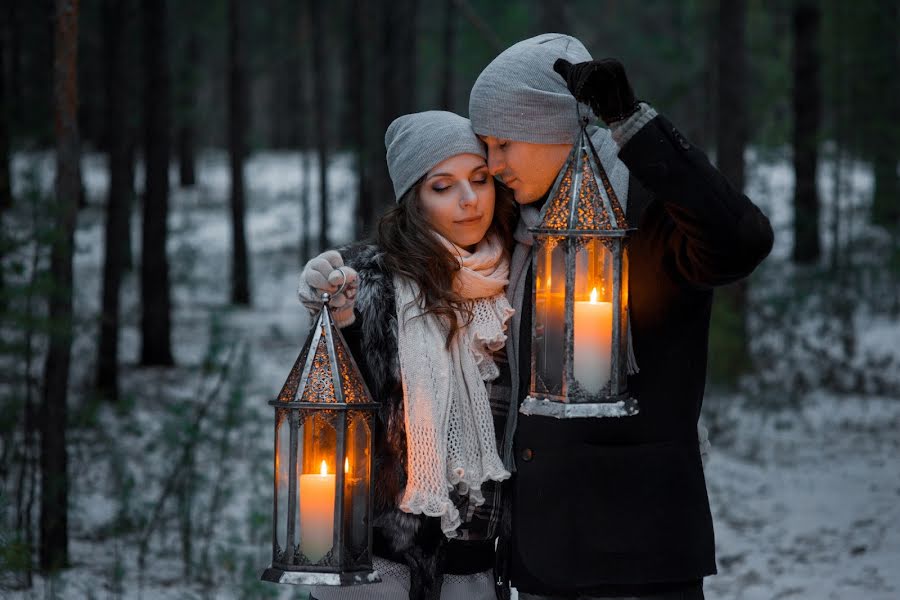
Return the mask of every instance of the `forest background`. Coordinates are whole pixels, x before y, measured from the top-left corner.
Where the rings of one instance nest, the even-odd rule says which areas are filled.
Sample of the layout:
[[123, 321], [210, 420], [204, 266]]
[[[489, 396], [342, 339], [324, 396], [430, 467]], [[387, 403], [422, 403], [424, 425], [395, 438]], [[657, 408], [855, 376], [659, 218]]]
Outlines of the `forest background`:
[[896, 598], [900, 578], [889, 565], [900, 564], [900, 195], [897, 161], [900, 139], [900, 7], [893, 0], [650, 0], [396, 1], [234, 0], [8, 0], [0, 12], [0, 586], [11, 597], [302, 597], [303, 592], [257, 581], [271, 550], [272, 399], [282, 384], [310, 324], [293, 294], [300, 267], [320, 250], [366, 236], [393, 199], [384, 159], [383, 132], [396, 115], [439, 107], [466, 115], [469, 89], [482, 68], [507, 45], [543, 31], [577, 35], [595, 57], [616, 56], [624, 63], [638, 95], [666, 115], [769, 215], [777, 232], [774, 253], [750, 279], [716, 292], [704, 416], [714, 449], [706, 474], [716, 523], [720, 573], [706, 582], [710, 598]]

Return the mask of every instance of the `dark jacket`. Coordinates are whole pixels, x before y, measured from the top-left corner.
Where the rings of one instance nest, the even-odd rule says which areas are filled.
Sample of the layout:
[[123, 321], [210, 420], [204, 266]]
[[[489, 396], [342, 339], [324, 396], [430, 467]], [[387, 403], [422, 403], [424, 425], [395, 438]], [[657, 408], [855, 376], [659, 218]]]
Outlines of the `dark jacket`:
[[[629, 223], [639, 229], [629, 240], [629, 299], [634, 348], [640, 372], [628, 378], [629, 391], [639, 402], [640, 414], [626, 418], [556, 420], [548, 417], [520, 415], [515, 437], [516, 474], [514, 481], [511, 581], [519, 590], [544, 594], [639, 595], [692, 585], [716, 571], [713, 527], [696, 434], [705, 385], [709, 322], [714, 287], [744, 278], [769, 254], [774, 237], [768, 220], [753, 203], [733, 186], [661, 115], [639, 130], [618, 155], [631, 172], [628, 205]], [[531, 296], [526, 294], [522, 325], [520, 402], [527, 393], [530, 376]]]
[[346, 264], [358, 272], [360, 280], [355, 306], [355, 322], [340, 330], [375, 400], [381, 403], [378, 419], [373, 432], [374, 488], [373, 550], [376, 555], [410, 566], [410, 600], [438, 599], [440, 594], [444, 573], [468, 574], [484, 571], [494, 567], [494, 541], [448, 541], [441, 530], [440, 519], [407, 513], [396, 508], [406, 483], [406, 436], [402, 388], [399, 375], [397, 329], [393, 276], [384, 264], [384, 253], [374, 244], [358, 244], [340, 250]]

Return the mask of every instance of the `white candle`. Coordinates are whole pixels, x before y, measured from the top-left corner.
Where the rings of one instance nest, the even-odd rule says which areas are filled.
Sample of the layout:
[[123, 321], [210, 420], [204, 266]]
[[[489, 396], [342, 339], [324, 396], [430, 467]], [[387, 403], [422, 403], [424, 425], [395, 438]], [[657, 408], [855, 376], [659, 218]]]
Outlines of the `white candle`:
[[313, 563], [318, 562], [332, 547], [335, 494], [335, 474], [328, 474], [326, 463], [323, 459], [320, 474], [300, 474], [300, 550]]
[[576, 301], [574, 320], [574, 375], [584, 389], [591, 394], [597, 394], [610, 379], [611, 369], [612, 329], [612, 304], [608, 302], [597, 302], [597, 289], [595, 287], [590, 294], [590, 301]]

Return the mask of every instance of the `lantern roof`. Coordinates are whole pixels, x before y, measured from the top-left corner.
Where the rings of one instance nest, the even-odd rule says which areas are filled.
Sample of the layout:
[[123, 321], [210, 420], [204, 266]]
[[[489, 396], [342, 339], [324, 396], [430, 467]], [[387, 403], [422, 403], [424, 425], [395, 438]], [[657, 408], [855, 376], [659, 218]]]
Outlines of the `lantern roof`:
[[628, 228], [623, 209], [586, 130], [586, 121], [584, 121], [568, 157], [551, 189], [540, 215], [540, 225], [532, 231], [539, 233], [575, 233], [609, 235], [624, 235]]
[[277, 401], [283, 403], [295, 402], [329, 404], [367, 404], [373, 401], [356, 363], [342, 335], [331, 317], [327, 302], [329, 298], [327, 294], [323, 296], [323, 305], [318, 317], [317, 325], [308, 338], [299, 356], [295, 362], [278, 396]]

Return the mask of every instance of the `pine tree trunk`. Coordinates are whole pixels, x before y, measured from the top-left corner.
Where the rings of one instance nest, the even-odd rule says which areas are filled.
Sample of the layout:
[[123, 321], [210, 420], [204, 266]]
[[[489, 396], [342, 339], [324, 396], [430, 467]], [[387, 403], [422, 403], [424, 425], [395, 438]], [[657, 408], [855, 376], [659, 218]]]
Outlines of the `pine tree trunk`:
[[7, 84], [6, 61], [7, 52], [5, 39], [1, 39], [0, 44], [0, 215], [12, 206], [13, 202], [11, 187], [10, 168], [11, 157], [10, 152], [10, 123], [11, 105], [10, 98], [11, 90]]
[[67, 425], [67, 393], [69, 382], [72, 337], [73, 253], [80, 180], [79, 173], [80, 158], [77, 117], [78, 105], [78, 20], [79, 6], [77, 0], [57, 0], [55, 24], [54, 98], [56, 115], [57, 163], [55, 208], [56, 232], [51, 251], [51, 273], [53, 287], [49, 295], [48, 316], [52, 325], [45, 362], [41, 412], [41, 471], [40, 566], [43, 571], [52, 572], [68, 566], [68, 484], [66, 439]]
[[[376, 75], [377, 87], [380, 91], [376, 99], [374, 110], [377, 116], [373, 130], [375, 140], [380, 133], [383, 146], [384, 132], [398, 113], [396, 105], [392, 75], [392, 69], [396, 68], [392, 63], [391, 44], [394, 28], [395, 15], [398, 9], [394, 3], [387, 3], [382, 10], [370, 12], [370, 18], [377, 27], [377, 36], [375, 42], [376, 51], [372, 53], [372, 70]], [[369, 156], [367, 174], [371, 182], [371, 191], [373, 195], [373, 215], [383, 214], [388, 208], [394, 205], [394, 194], [385, 159], [382, 154], [373, 151]]]
[[242, 53], [240, 4], [238, 0], [229, 0], [229, 143], [231, 182], [232, 243], [232, 284], [231, 303], [242, 305], [250, 305], [250, 299], [248, 254], [245, 225], [245, 196], [244, 163], [246, 152], [246, 144], [245, 140], [247, 125], [246, 89]]
[[298, 62], [298, 70], [291, 81], [298, 89], [300, 112], [297, 120], [299, 144], [300, 194], [299, 264], [303, 266], [311, 257], [312, 252], [311, 233], [313, 226], [311, 222], [311, 199], [312, 187], [311, 180], [312, 164], [310, 139], [312, 106], [309, 81], [309, 68], [310, 54], [306, 47], [311, 38], [308, 3], [304, 3], [299, 13], [296, 25], [301, 47]]
[[196, 183], [195, 128], [195, 74], [196, 66], [199, 62], [199, 43], [195, 29], [189, 26], [188, 37], [185, 50], [184, 70], [179, 85], [179, 108], [178, 149], [180, 186], [185, 187], [193, 187]]
[[444, 16], [442, 42], [443, 50], [443, 74], [441, 80], [441, 88], [439, 104], [444, 110], [453, 111], [454, 103], [454, 97], [456, 37], [458, 24], [457, 11], [454, 0], [444, 0]]
[[[403, 0], [388, 4], [379, 16], [381, 20], [381, 54], [376, 53], [377, 62], [374, 70], [380, 74], [383, 100], [380, 109], [380, 125], [377, 129], [383, 134], [394, 119], [401, 115], [415, 111], [417, 106], [416, 95], [417, 16], [418, 8], [418, 0]], [[381, 214], [395, 203], [394, 192], [383, 156], [374, 162], [371, 173], [373, 184], [373, 191], [377, 200], [377, 214]]]
[[[3, 14], [3, 27], [0, 33], [3, 37], [0, 41], [0, 265], [2, 265], [6, 249], [6, 237], [3, 229], [4, 213], [13, 206], [11, 187], [10, 170], [11, 157], [10, 152], [10, 90], [7, 84], [6, 63], [6, 31], [8, 27], [7, 19], [8, 13]], [[5, 271], [0, 267], [0, 312], [5, 311], [6, 305], [5, 278]]]
[[166, 0], [143, 0], [144, 54], [145, 81], [144, 98], [146, 183], [143, 204], [141, 267], [142, 340], [141, 364], [145, 366], [156, 365], [168, 366], [174, 364], [171, 348], [171, 310], [169, 270], [166, 248], [169, 187], [168, 172], [170, 152], [169, 144], [170, 124], [170, 91]]
[[566, 4], [553, 0], [539, 0], [537, 20], [539, 28], [544, 32], [567, 33], [569, 32], [567, 15], [565, 9]]
[[350, 102], [348, 117], [351, 142], [355, 151], [357, 178], [357, 196], [354, 238], [360, 241], [372, 231], [375, 220], [371, 195], [371, 186], [368, 175], [368, 155], [371, 151], [368, 142], [367, 127], [364, 97], [372, 82], [367, 77], [369, 70], [365, 68], [365, 50], [369, 48], [363, 0], [351, 0], [348, 15], [347, 57], [346, 82], [346, 92]]
[[[872, 158], [875, 180], [872, 207], [872, 223], [894, 229], [900, 227], [900, 182], [897, 171], [900, 142], [900, 127], [896, 117], [900, 109], [900, 82], [897, 77], [900, 70], [900, 8], [896, 2], [882, 2], [875, 4], [879, 23], [875, 31], [870, 32], [875, 49], [873, 65], [866, 65], [866, 75], [874, 85], [877, 104], [881, 109], [867, 116], [873, 121], [874, 129], [871, 141], [873, 148]], [[879, 120], [878, 114], [885, 116]]]
[[793, 134], [795, 182], [794, 201], [794, 239], [793, 258], [795, 262], [806, 264], [816, 263], [820, 257], [819, 202], [817, 183], [818, 141], [821, 109], [820, 60], [818, 47], [820, 12], [817, 2], [808, 0], [796, 0], [792, 12], [794, 45], [793, 60], [794, 83], [793, 96], [794, 129]]
[[128, 69], [123, 49], [124, 41], [123, 33], [127, 7], [124, 0], [104, 0], [103, 7], [104, 34], [106, 38], [104, 56], [109, 63], [106, 68], [107, 108], [110, 183], [107, 199], [105, 230], [104, 257], [99, 349], [95, 385], [97, 390], [109, 400], [115, 403], [118, 399], [119, 386], [118, 353], [120, 290], [124, 264], [125, 243], [128, 239], [128, 208], [132, 185], [129, 166], [129, 140], [127, 134], [126, 101]]
[[[717, 120], [716, 131], [718, 168], [738, 190], [743, 190], [745, 174], [744, 153], [747, 141], [746, 108], [746, 51], [745, 44], [746, 0], [720, 0], [718, 5], [717, 100]], [[710, 369], [712, 378], [726, 384], [734, 384], [739, 376], [749, 369], [749, 349], [747, 329], [747, 281], [743, 280], [717, 290], [714, 304], [710, 340]]]
[[328, 231], [329, 225], [329, 195], [327, 174], [329, 159], [328, 152], [329, 146], [327, 137], [329, 132], [327, 125], [327, 108], [330, 98], [330, 93], [328, 85], [325, 45], [327, 38], [325, 30], [321, 3], [314, 0], [310, 3], [313, 83], [313, 98], [316, 146], [319, 170], [319, 231], [318, 248], [320, 252], [330, 248]]

